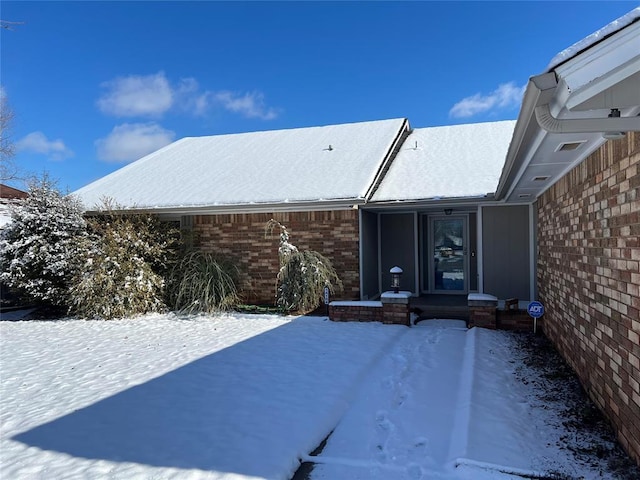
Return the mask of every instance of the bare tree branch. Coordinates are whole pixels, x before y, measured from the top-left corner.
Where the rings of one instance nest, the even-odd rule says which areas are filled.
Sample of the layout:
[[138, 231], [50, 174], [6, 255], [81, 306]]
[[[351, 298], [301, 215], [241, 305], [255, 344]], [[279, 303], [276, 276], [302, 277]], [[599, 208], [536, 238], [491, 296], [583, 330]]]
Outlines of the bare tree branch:
[[15, 147], [12, 138], [12, 130], [14, 118], [14, 113], [8, 102], [6, 95], [0, 92], [0, 180], [4, 181], [18, 178], [18, 170], [13, 160], [15, 152]]
[[7, 30], [13, 30], [15, 26], [22, 25], [25, 23], [23, 22], [14, 22], [10, 21], [0, 20], [0, 28]]

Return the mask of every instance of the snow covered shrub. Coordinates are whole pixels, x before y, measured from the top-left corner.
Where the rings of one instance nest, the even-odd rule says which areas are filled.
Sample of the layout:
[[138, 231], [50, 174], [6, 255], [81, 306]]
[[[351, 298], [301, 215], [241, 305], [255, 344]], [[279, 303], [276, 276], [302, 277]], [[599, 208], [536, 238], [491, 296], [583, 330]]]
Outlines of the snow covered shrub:
[[312, 311], [320, 305], [323, 295], [325, 286], [328, 286], [332, 294], [342, 291], [343, 285], [329, 259], [315, 251], [309, 250], [301, 251], [289, 242], [289, 235], [285, 227], [275, 220], [271, 219], [267, 224], [266, 233], [272, 233], [274, 228], [280, 228], [280, 238], [279, 253], [280, 269], [277, 276], [276, 301], [278, 306], [288, 311], [294, 311], [307, 312]]
[[85, 253], [83, 267], [70, 291], [72, 312], [80, 317], [108, 319], [119, 318], [153, 312], [165, 311], [164, 290], [165, 282], [163, 276], [170, 267], [176, 240], [175, 231], [167, 227], [154, 216], [145, 214], [122, 214], [114, 212], [108, 204], [106, 211], [88, 220], [89, 228], [95, 239], [93, 247]]
[[29, 301], [60, 306], [67, 304], [69, 289], [80, 265], [83, 251], [87, 248], [89, 240], [80, 202], [74, 197], [64, 195], [58, 191], [54, 183], [47, 177], [30, 182], [28, 198], [11, 206], [12, 222], [5, 226], [0, 233], [0, 262], [2, 269], [0, 280], [8, 286], [17, 290]]
[[238, 274], [237, 268], [230, 262], [213, 254], [195, 250], [186, 253], [183, 257], [175, 266], [169, 278], [169, 292], [170, 304], [174, 310], [189, 313], [210, 313], [233, 308], [239, 301], [236, 285]]
[[294, 311], [307, 312], [312, 311], [320, 305], [325, 286], [329, 286], [331, 293], [342, 290], [342, 283], [329, 260], [318, 252], [306, 250], [292, 253], [285, 265], [282, 266], [278, 274], [277, 305], [288, 311]]

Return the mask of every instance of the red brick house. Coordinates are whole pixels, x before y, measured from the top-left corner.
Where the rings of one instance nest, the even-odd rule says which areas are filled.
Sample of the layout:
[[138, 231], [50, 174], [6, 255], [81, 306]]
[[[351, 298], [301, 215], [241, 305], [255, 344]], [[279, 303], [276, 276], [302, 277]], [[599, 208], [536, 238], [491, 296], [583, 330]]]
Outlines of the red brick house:
[[515, 297], [525, 303], [538, 298], [545, 306], [544, 330], [576, 371], [589, 394], [611, 420], [624, 447], [640, 462], [640, 115], [640, 7], [558, 54], [544, 72], [529, 79], [517, 121], [411, 129], [407, 118], [267, 132], [182, 139], [77, 191], [89, 208], [105, 195], [129, 209], [150, 210], [195, 231], [201, 248], [215, 250], [235, 259], [245, 273], [244, 291], [248, 301], [272, 302], [277, 263], [277, 239], [264, 238], [264, 225], [273, 217], [288, 227], [293, 244], [318, 251], [331, 258], [345, 285], [344, 299], [377, 299], [390, 283], [389, 270], [394, 264], [403, 267], [403, 289], [417, 295], [488, 293], [503, 299]]
[[531, 212], [530, 223], [534, 247], [531, 252], [537, 298], [545, 305], [544, 330], [579, 376], [586, 391], [611, 421], [621, 443], [635, 460], [640, 464], [640, 115], [640, 8], [563, 52], [552, 61], [547, 71], [529, 80], [495, 200], [508, 202], [526, 201]]
[[[378, 297], [389, 285], [388, 270], [398, 264], [405, 270], [402, 288], [415, 294], [446, 293], [463, 295], [479, 289], [478, 270], [482, 271], [481, 254], [476, 255], [480, 205], [495, 205], [494, 195], [515, 122], [509, 121], [411, 130], [407, 119], [399, 119], [265, 132], [182, 139], [77, 191], [87, 205], [95, 205], [104, 195], [129, 208], [150, 210], [193, 230], [201, 248], [214, 250], [233, 258], [245, 273], [244, 295], [248, 301], [271, 303], [274, 295], [274, 279], [278, 269], [277, 238], [265, 238], [264, 227], [271, 217], [288, 227], [292, 241], [300, 248], [317, 250], [332, 260], [345, 286], [344, 299], [368, 299]], [[520, 288], [496, 294], [530, 299], [531, 279], [518, 273]], [[530, 239], [520, 235], [525, 250]], [[495, 215], [499, 224], [505, 215]]]
[[10, 203], [24, 199], [28, 197], [28, 193], [10, 186], [2, 184], [0, 184], [0, 227], [1, 227], [11, 221], [11, 216], [9, 208]]

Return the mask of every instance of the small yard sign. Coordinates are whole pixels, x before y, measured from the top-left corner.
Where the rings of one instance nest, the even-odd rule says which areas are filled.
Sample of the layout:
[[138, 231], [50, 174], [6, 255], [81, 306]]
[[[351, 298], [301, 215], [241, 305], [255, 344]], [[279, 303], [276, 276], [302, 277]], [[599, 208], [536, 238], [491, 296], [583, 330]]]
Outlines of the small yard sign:
[[544, 313], [544, 308], [543, 304], [537, 301], [533, 301], [529, 303], [528, 308], [527, 310], [530, 316], [537, 319], [541, 317]]
[[329, 304], [330, 292], [330, 290], [328, 286], [325, 286], [324, 289], [324, 304], [327, 305]]
[[527, 310], [529, 314], [534, 320], [534, 334], [536, 333], [537, 327], [537, 319], [544, 315], [544, 308], [543, 304], [537, 301], [533, 301], [529, 303]]

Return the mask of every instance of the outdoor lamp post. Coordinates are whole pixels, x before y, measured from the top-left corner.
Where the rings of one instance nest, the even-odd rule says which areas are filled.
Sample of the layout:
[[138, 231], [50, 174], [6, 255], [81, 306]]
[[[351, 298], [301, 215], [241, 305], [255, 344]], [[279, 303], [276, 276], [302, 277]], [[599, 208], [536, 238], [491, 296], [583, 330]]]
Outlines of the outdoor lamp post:
[[391, 282], [391, 286], [395, 294], [399, 292], [400, 284], [400, 278], [403, 272], [403, 271], [400, 267], [396, 266], [395, 266], [389, 270], [392, 278]]

